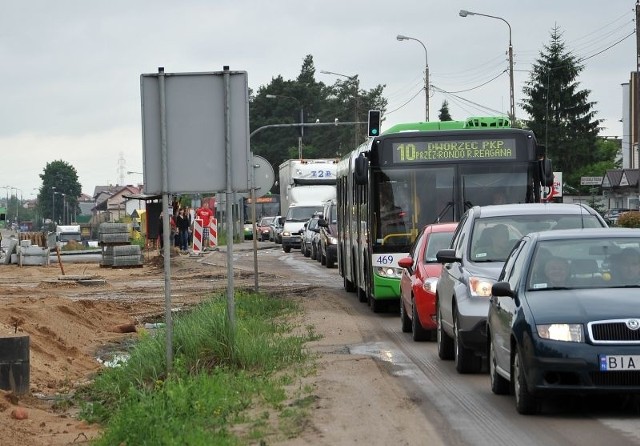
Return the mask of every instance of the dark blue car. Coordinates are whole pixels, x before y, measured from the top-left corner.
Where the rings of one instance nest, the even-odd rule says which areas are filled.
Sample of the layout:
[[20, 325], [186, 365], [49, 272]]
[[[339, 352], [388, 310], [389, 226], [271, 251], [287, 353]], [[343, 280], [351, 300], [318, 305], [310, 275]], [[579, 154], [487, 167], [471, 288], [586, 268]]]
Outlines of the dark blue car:
[[525, 415], [538, 412], [542, 398], [554, 394], [640, 394], [640, 229], [604, 228], [563, 230], [532, 233], [519, 240], [507, 259], [497, 282], [492, 287], [487, 326], [489, 345], [489, 366], [492, 391], [497, 394], [514, 393], [517, 411]]

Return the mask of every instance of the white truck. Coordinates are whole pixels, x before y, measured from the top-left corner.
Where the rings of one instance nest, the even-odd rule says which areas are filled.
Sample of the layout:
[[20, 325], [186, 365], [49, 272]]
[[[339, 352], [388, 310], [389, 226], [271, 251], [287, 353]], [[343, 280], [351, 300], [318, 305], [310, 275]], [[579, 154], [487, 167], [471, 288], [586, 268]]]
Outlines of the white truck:
[[80, 225], [56, 225], [56, 241], [59, 247], [66, 245], [70, 241], [75, 241], [80, 243], [82, 238]]
[[304, 224], [316, 213], [321, 213], [325, 201], [336, 198], [336, 172], [338, 159], [291, 159], [283, 162], [279, 167], [279, 175], [281, 214], [284, 218], [284, 225], [282, 233], [282, 244], [284, 252], [290, 252], [292, 248], [301, 248], [301, 234], [304, 228]]

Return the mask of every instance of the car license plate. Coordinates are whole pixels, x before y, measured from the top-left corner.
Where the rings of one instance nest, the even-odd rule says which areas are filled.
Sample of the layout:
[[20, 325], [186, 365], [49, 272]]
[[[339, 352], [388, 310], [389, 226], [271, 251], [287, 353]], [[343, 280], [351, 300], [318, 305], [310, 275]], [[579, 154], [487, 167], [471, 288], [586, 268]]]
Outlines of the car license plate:
[[640, 355], [599, 355], [600, 371], [632, 371], [636, 370], [640, 371]]

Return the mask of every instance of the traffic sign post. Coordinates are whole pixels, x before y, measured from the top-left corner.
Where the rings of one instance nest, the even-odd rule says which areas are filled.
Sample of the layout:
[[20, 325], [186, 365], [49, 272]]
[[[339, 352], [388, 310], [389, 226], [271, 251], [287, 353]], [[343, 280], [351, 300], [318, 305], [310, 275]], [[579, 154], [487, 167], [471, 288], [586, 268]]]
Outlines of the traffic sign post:
[[603, 178], [604, 177], [581, 177], [581, 185], [586, 185], [599, 186], [602, 184]]

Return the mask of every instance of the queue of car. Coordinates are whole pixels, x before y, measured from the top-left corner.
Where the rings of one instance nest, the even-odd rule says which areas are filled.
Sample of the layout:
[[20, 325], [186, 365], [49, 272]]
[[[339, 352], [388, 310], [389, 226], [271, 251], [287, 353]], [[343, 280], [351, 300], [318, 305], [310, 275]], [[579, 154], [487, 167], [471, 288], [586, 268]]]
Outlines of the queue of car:
[[[453, 359], [458, 373], [476, 373], [488, 366], [491, 390], [496, 394], [514, 394], [516, 410], [522, 414], [537, 414], [544, 399], [552, 395], [617, 394], [640, 394], [640, 270], [640, 229], [608, 228], [605, 220], [589, 206], [572, 204], [519, 204], [476, 207], [469, 209], [458, 224], [427, 225], [417, 237], [409, 257], [399, 260], [404, 270], [400, 285], [401, 291], [400, 311], [401, 329], [417, 341], [433, 339], [434, 329], [438, 355], [442, 360]], [[438, 268], [429, 253], [436, 231], [449, 232], [450, 245], [439, 249], [435, 255]]]
[[[515, 395], [515, 409], [522, 414], [535, 414], [549, 395], [622, 394], [640, 394], [640, 243], [640, 229], [608, 228], [605, 218], [585, 204], [540, 203], [481, 206], [470, 208], [458, 223], [438, 223], [425, 226], [416, 238], [408, 256], [398, 261], [403, 270], [400, 282], [400, 328], [415, 341], [436, 340], [438, 358], [453, 360], [458, 373], [475, 373], [488, 369], [492, 393]], [[309, 219], [302, 234], [302, 254], [330, 268], [335, 264], [337, 253], [336, 238], [335, 201], [328, 201], [322, 212]]]
[[[328, 268], [332, 268], [336, 265], [337, 259], [337, 223], [336, 200], [328, 200], [323, 204], [322, 209], [317, 211], [305, 222], [299, 234], [300, 240], [300, 251], [303, 255], [319, 262]], [[283, 224], [281, 216], [271, 217], [269, 223], [268, 240], [280, 245], [282, 242], [282, 236]], [[261, 240], [267, 240], [265, 235]], [[261, 222], [257, 225], [260, 229]]]

